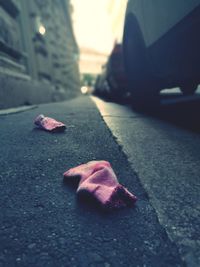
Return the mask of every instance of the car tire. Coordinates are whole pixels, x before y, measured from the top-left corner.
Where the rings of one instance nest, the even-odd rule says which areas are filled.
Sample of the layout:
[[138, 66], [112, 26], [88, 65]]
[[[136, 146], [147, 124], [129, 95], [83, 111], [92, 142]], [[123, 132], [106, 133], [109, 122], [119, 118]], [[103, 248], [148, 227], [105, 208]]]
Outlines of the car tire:
[[129, 91], [131, 94], [132, 104], [134, 108], [139, 109], [149, 109], [153, 108], [159, 104], [159, 90], [156, 90], [156, 85], [154, 80], [151, 75], [149, 65], [148, 67], [147, 53], [145, 44], [142, 33], [138, 24], [137, 20], [133, 14], [130, 14], [126, 17], [124, 29], [123, 43], [124, 63], [128, 79], [129, 85]]

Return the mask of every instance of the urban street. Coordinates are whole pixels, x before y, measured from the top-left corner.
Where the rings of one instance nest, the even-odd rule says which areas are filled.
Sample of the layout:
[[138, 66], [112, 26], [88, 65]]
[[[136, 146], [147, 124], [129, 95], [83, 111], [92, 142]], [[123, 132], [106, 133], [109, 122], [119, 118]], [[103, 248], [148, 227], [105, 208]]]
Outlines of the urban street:
[[139, 0], [0, 0], [0, 211], [0, 267], [200, 267], [200, 61], [200, 0], [161, 0], [157, 1]]
[[[199, 95], [181, 101], [176, 94], [165, 94], [163, 98], [163, 103], [156, 115], [134, 112], [128, 103], [111, 103], [95, 97], [83, 96], [64, 102], [31, 106], [26, 109], [20, 108], [2, 111], [0, 117], [1, 128], [0, 135], [1, 139], [0, 182], [1, 191], [0, 238], [0, 266], [144, 266], [148, 267], [165, 266], [199, 266], [200, 246], [198, 239], [199, 235], [199, 198], [200, 194], [199, 179], [200, 168], [199, 164], [200, 150], [199, 101]], [[107, 212], [103, 211], [96, 203], [77, 198], [76, 187], [63, 183], [63, 174], [67, 169], [92, 160], [106, 160], [110, 162], [118, 178], [119, 182], [136, 195], [138, 199], [135, 206]], [[41, 113], [57, 119], [67, 125], [64, 133], [50, 133], [36, 128], [33, 123], [36, 116]]]

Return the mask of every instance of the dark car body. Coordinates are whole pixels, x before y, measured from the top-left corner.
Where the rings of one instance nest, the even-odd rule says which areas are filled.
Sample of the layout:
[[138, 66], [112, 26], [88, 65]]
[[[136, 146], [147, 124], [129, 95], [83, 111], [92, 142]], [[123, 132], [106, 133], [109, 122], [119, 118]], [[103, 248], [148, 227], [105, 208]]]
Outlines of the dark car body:
[[110, 90], [113, 96], [122, 96], [127, 90], [127, 77], [125, 72], [123, 56], [123, 52], [122, 45], [120, 44], [115, 44], [115, 45], [109, 58], [107, 65], [107, 79]]
[[200, 24], [200, 0], [129, 0], [127, 6], [124, 28], [123, 45], [125, 66], [130, 85], [130, 89], [134, 99], [139, 103], [148, 104], [148, 99], [156, 95], [161, 89], [176, 87], [180, 87], [185, 94], [190, 94], [194, 93], [197, 86], [200, 82], [200, 36], [199, 32]]
[[123, 54], [122, 44], [115, 44], [106, 64], [102, 67], [102, 73], [97, 78], [95, 88], [96, 93], [108, 96], [112, 98], [116, 98], [121, 97], [126, 94], [127, 90], [127, 84], [128, 84], [126, 75], [124, 67]]

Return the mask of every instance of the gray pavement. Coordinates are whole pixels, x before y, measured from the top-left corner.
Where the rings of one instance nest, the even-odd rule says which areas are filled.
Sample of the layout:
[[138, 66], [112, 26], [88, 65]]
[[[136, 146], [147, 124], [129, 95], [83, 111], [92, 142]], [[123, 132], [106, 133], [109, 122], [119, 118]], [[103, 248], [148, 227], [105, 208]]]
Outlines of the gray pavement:
[[[100, 115], [94, 103], [87, 97], [82, 97], [62, 103], [40, 105], [34, 109], [19, 113], [0, 116], [1, 129], [0, 134], [1, 151], [0, 156], [0, 206], [1, 210], [0, 217], [0, 266], [6, 267], [19, 266], [31, 266], [36, 267], [45, 266], [78, 266], [82, 267], [89, 266], [102, 266], [107, 267], [111, 266], [158, 267], [180, 267], [185, 266], [185, 261], [181, 257], [177, 246], [166, 232], [165, 228], [158, 220], [157, 212], [150, 202], [147, 194], [140, 181], [141, 173], [136, 174], [134, 167], [138, 171], [137, 165], [132, 168], [130, 163]], [[75, 189], [63, 183], [63, 172], [71, 167], [95, 159], [104, 159], [110, 161], [121, 183], [138, 196], [138, 201], [135, 207], [124, 209], [110, 213], [103, 213], [95, 204], [82, 202], [76, 198]], [[33, 128], [33, 119], [40, 113], [51, 116], [67, 124], [66, 132], [62, 134], [52, 134]], [[153, 160], [148, 157], [150, 148], [141, 160], [141, 164], [146, 162], [146, 167]], [[145, 134], [146, 142], [150, 142], [150, 147], [155, 140]], [[155, 129], [150, 131], [156, 131], [163, 132], [155, 123]], [[144, 119], [141, 126], [143, 134], [145, 130]], [[175, 132], [170, 138], [171, 142], [176, 138]], [[141, 157], [138, 145], [134, 152], [138, 151], [138, 157]], [[193, 178], [195, 169], [191, 176], [191, 183], [194, 183]], [[195, 140], [198, 146], [198, 136], [194, 135]], [[139, 126], [138, 119], [135, 125], [137, 130]], [[188, 141], [187, 136], [183, 135], [183, 140]], [[187, 144], [187, 148], [189, 154], [190, 149]], [[168, 139], [167, 133], [164, 138]], [[145, 142], [141, 142], [142, 147]], [[143, 171], [147, 173], [147, 168]], [[159, 150], [159, 146], [155, 151]]]
[[[200, 163], [200, 126], [199, 122], [200, 106], [199, 95], [192, 97], [193, 102], [190, 97], [163, 95], [163, 101], [164, 105], [153, 114], [143, 114], [134, 112], [131, 107], [118, 104], [105, 102], [97, 98], [93, 98], [99, 109], [104, 119], [123, 151], [127, 156], [132, 167], [136, 172], [141, 182], [147, 193], [151, 203], [155, 209], [160, 223], [165, 228], [170, 239], [175, 242], [183, 259], [186, 263], [188, 267], [196, 267], [200, 266]], [[166, 105], [167, 101], [169, 103], [176, 103], [176, 105]]]

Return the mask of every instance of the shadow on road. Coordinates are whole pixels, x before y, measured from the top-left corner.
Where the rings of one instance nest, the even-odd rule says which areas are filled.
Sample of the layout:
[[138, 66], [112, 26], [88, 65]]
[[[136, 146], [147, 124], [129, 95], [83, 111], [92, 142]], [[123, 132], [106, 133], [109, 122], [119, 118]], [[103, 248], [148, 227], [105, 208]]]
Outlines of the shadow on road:
[[186, 98], [184, 101], [180, 101], [182, 97], [177, 95], [176, 97], [173, 95], [169, 94], [165, 96], [161, 96], [161, 105], [158, 110], [155, 111], [150, 114], [153, 115], [153, 116], [162, 120], [166, 120], [166, 121], [174, 124], [179, 127], [198, 133], [200, 133], [200, 97], [197, 95], [195, 98], [194, 96], [191, 100], [188, 96], [188, 101]]
[[[200, 94], [195, 95], [186, 97], [179, 93], [168, 93], [166, 94], [162, 94], [160, 99], [161, 105], [156, 110], [145, 112], [144, 116], [145, 115], [149, 116], [149, 115], [159, 119], [164, 120], [173, 124], [179, 127], [198, 133], [200, 133]], [[104, 96], [100, 96], [101, 99], [106, 102], [113, 102], [122, 105], [126, 105], [131, 106], [131, 98], [112, 99]], [[134, 112], [134, 107], [133, 110]]]

